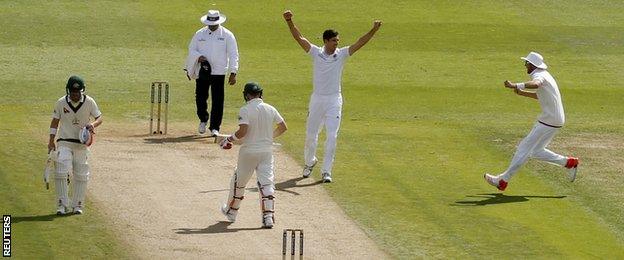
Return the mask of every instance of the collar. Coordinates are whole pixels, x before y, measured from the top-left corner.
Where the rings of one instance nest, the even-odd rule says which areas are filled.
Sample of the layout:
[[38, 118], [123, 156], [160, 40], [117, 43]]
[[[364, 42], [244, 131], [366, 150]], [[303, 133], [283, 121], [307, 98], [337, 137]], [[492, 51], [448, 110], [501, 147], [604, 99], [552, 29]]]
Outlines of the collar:
[[209, 34], [216, 34], [221, 33], [221, 32], [223, 29], [224, 28], [220, 25], [215, 31], [211, 31], [210, 28], [209, 29], [207, 25], [206, 28], [206, 32]]
[[264, 101], [260, 98], [254, 98], [252, 99], [248, 101], [247, 100], [247, 104], [254, 103], [261, 103]]
[[529, 75], [534, 76], [534, 74], [535, 74], [545, 71], [544, 69], [536, 68], [536, 69], [532, 71]]
[[321, 48], [321, 53], [326, 56], [329, 57], [327, 56], [331, 56], [335, 54], [336, 54], [339, 48], [337, 47], [334, 51], [333, 53], [329, 54], [328, 55], [325, 51], [325, 47], [324, 44]]
[[69, 95], [66, 95], [66, 101], [69, 103], [83, 103], [85, 100], [85, 96], [86, 96], [85, 94], [81, 94], [81, 97], [79, 101], [77, 102], [72, 101]]

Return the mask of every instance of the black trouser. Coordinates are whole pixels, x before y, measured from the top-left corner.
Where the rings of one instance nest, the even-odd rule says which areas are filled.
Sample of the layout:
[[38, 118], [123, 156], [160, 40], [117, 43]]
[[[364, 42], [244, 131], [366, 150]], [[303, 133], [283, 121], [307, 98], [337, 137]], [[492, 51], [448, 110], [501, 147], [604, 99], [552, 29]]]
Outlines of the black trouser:
[[[197, 116], [201, 122], [207, 122], [210, 118], [209, 130], [220, 130], [220, 126], [222, 122], [224, 99], [224, 83], [225, 75], [211, 75], [207, 78], [203, 76], [196, 80], [196, 88], [195, 92], [196, 96]], [[211, 109], [210, 113], [212, 116], [210, 117], [207, 111], [207, 100], [209, 95], [208, 92], [210, 90], [212, 95], [211, 102]]]

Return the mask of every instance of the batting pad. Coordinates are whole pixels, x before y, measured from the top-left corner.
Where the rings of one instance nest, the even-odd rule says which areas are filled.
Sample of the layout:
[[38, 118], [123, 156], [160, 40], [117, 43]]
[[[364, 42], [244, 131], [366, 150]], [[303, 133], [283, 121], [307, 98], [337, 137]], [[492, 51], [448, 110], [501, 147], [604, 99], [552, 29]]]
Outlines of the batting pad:
[[68, 202], [68, 188], [67, 177], [67, 173], [64, 175], [57, 173], [55, 176], [55, 188], [57, 196], [57, 201], [59, 201], [61, 205], [67, 207], [69, 203]]
[[86, 195], [88, 179], [88, 173], [87, 175], [79, 174], [74, 174], [74, 180], [72, 183], [73, 195], [72, 197], [73, 207], [84, 207], [84, 204]]

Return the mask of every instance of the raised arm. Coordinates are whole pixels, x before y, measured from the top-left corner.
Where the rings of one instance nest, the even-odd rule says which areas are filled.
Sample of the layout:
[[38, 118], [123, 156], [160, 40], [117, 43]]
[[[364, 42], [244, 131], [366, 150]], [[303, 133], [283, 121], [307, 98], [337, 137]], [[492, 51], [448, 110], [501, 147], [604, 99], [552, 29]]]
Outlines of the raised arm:
[[349, 50], [349, 55], [352, 55], [366, 44], [374, 35], [379, 29], [382, 24], [383, 23], [379, 20], [375, 20], [372, 29], [367, 33], [358, 39], [354, 44], [350, 45]]
[[294, 24], [292, 20], [293, 15], [291, 11], [290, 10], [286, 10], [283, 14], [283, 16], [289, 27], [291, 33], [293, 37], [298, 44], [303, 48], [306, 53], [310, 50], [311, 46], [310, 42], [305, 38], [302, 36], [299, 30]]

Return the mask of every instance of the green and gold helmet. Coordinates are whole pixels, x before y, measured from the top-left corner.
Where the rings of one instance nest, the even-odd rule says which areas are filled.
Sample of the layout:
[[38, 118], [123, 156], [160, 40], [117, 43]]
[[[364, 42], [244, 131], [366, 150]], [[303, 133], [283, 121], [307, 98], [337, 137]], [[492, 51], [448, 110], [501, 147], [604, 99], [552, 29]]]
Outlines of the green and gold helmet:
[[74, 75], [69, 78], [67, 83], [66, 86], [66, 93], [69, 94], [71, 90], [72, 91], [75, 90], [79, 90], [80, 92], [84, 92], [86, 87], [85, 86], [84, 81], [81, 77], [77, 76]]
[[261, 86], [258, 83], [254, 82], [249, 82], [245, 84], [243, 94], [245, 101], [248, 101], [247, 94], [255, 96], [259, 96], [261, 99], [263, 91], [263, 90]]

